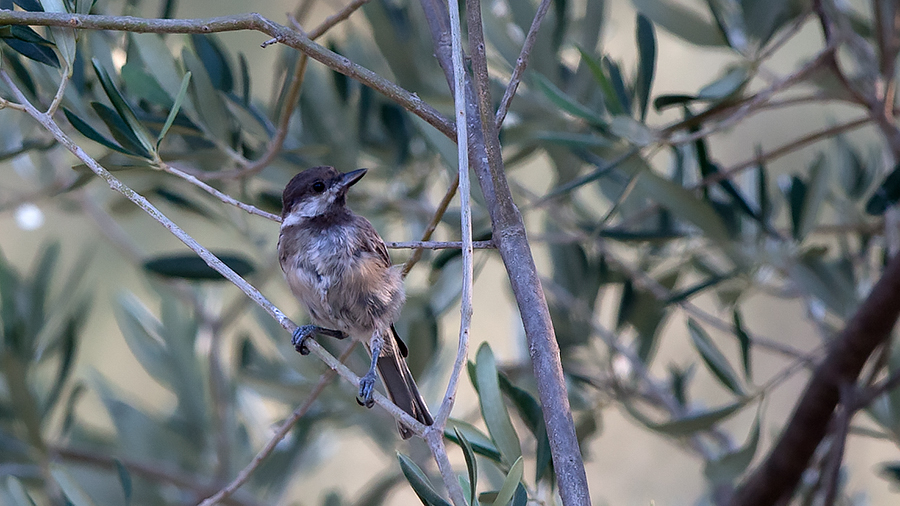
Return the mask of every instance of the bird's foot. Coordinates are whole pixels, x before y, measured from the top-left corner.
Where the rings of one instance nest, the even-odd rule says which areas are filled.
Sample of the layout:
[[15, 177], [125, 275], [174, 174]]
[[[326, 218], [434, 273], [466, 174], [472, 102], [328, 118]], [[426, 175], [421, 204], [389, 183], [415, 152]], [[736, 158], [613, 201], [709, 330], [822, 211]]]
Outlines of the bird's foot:
[[343, 331], [324, 328], [322, 327], [316, 327], [317, 332], [323, 335], [341, 340], [345, 339], [350, 336]]
[[338, 339], [344, 339], [349, 336], [344, 331], [329, 329], [310, 324], [298, 327], [292, 334], [292, 342], [296, 351], [303, 355], [308, 355], [310, 351], [305, 344], [306, 340], [312, 337], [312, 335], [317, 333]]
[[296, 328], [292, 335], [292, 343], [294, 346], [296, 351], [303, 355], [308, 355], [310, 352], [305, 343], [307, 339], [311, 338], [314, 333], [319, 330], [317, 326], [313, 325], [304, 325]]
[[369, 372], [360, 379], [359, 386], [359, 391], [356, 401], [357, 399], [358, 404], [367, 408], [373, 407], [375, 403], [373, 397], [374, 389], [376, 381], [376, 374], [373, 372]]

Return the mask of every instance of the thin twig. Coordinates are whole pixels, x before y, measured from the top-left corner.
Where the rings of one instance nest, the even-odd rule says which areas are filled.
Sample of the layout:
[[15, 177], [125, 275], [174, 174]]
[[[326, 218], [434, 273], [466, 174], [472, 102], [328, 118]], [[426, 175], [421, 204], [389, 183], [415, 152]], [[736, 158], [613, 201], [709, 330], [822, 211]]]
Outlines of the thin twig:
[[[385, 242], [387, 247], [393, 249], [417, 249], [422, 250], [427, 249], [431, 250], [446, 249], [462, 249], [465, 243], [461, 241], [408, 241], [406, 242]], [[495, 249], [496, 247], [492, 241], [474, 241], [471, 246], [475, 249]]]
[[880, 396], [900, 386], [900, 369], [892, 372], [890, 376], [884, 380], [862, 391], [857, 398], [854, 408], [857, 410], [865, 408]]
[[59, 58], [63, 66], [60, 72], [60, 81], [53, 99], [45, 114], [52, 115], [56, 112], [64, 97], [65, 90], [71, 77], [72, 73], [71, 67], [65, 58]]
[[[687, 189], [696, 190], [712, 186], [726, 179], [731, 179], [741, 172], [748, 169], [782, 157], [820, 141], [829, 139], [836, 135], [862, 127], [872, 123], [872, 119], [868, 115], [864, 117], [808, 134], [769, 151], [758, 154], [748, 159], [733, 165], [721, 171], [711, 174]], [[637, 223], [659, 210], [661, 206], [657, 203], [653, 203], [645, 208], [632, 214], [628, 219], [619, 224], [620, 227], [626, 227], [633, 223]]]
[[14, 102], [8, 100], [0, 97], [0, 110], [7, 108], [21, 111], [25, 111], [25, 107], [21, 104]]
[[[306, 400], [299, 406], [292, 413], [278, 428], [266, 444], [251, 461], [231, 482], [213, 495], [202, 501], [198, 506], [213, 506], [232, 496], [240, 487], [248, 481], [251, 475], [272, 452], [298, 421], [303, 418], [324, 389], [335, 376], [335, 371], [330, 369], [320, 375], [318, 382], [311, 390]], [[346, 360], [355, 348], [356, 344], [355, 340], [346, 349], [338, 359], [342, 363]]]
[[269, 142], [263, 155], [259, 158], [247, 164], [243, 167], [235, 170], [201, 173], [197, 174], [205, 179], [237, 179], [258, 173], [270, 164], [281, 151], [284, 142], [287, 136], [290, 120], [298, 102], [308, 62], [308, 57], [305, 53], [301, 53], [298, 58], [282, 107], [278, 125], [275, 134]]
[[278, 215], [264, 211], [254, 206], [241, 202], [198, 179], [197, 177], [175, 167], [164, 163], [159, 164], [160, 169], [168, 173], [184, 179], [194, 185], [214, 196], [223, 202], [239, 208], [251, 214], [263, 217], [276, 222], [280, 222], [282, 218]]
[[822, 506], [834, 506], [840, 489], [840, 471], [844, 456], [846, 441], [849, 431], [851, 421], [855, 412], [852, 407], [856, 404], [856, 388], [850, 384], [844, 384], [840, 386], [841, 402], [832, 420], [833, 428], [830, 439], [831, 447], [829, 453], [824, 459], [822, 474], [822, 480], [824, 491]]
[[[591, 503], [586, 474], [568, 396], [567, 384], [563, 373], [559, 348], [546, 299], [528, 239], [524, 221], [515, 203], [508, 183], [492, 105], [480, 0], [467, 0], [466, 11], [474, 93], [466, 96], [477, 109], [477, 115], [471, 119], [470, 129], [480, 131], [485, 156], [472, 166], [479, 180], [492, 223], [492, 238], [496, 241], [521, 316], [550, 445], [550, 450], [561, 500], [568, 506], [585, 506]], [[439, 39], [441, 34], [433, 33], [433, 40]], [[481, 151], [476, 149], [474, 153], [481, 155]]]
[[435, 416], [433, 425], [427, 430], [426, 438], [453, 503], [457, 506], [463, 506], [467, 504], [462, 488], [450, 464], [443, 438], [443, 431], [454, 404], [462, 371], [466, 364], [473, 307], [472, 303], [473, 265], [472, 224], [470, 197], [467, 103], [465, 93], [465, 82], [466, 74], [461, 36], [458, 0], [448, 0], [448, 8], [450, 20], [451, 49], [454, 83], [454, 104], [457, 139], [459, 194], [461, 206], [462, 268], [462, 286], [460, 310], [461, 315], [457, 355], [448, 382], [444, 398]]
[[718, 173], [709, 175], [690, 189], [697, 189], [710, 186], [726, 179], [730, 179], [742, 171], [766, 162], [779, 158], [822, 140], [829, 139], [837, 135], [867, 125], [872, 121], [869, 117], [864, 117], [821, 130], [804, 136], [771, 150], [734, 165]]
[[[288, 132], [290, 120], [299, 101], [300, 93], [308, 64], [308, 55], [301, 52], [294, 67], [294, 72], [285, 94], [277, 128], [275, 134], [268, 144], [265, 153], [259, 158], [241, 168], [230, 171], [222, 171], [197, 174], [203, 179], [235, 179], [249, 176], [259, 172], [271, 163], [280, 153]], [[337, 13], [329, 17], [307, 35], [310, 40], [315, 40], [342, 21], [370, 0], [355, 0]], [[298, 32], [303, 33], [301, 25], [294, 16], [289, 15], [289, 20]]]
[[[824, 49], [813, 59], [798, 70], [772, 84], [767, 88], [758, 92], [751, 97], [744, 100], [735, 108], [724, 108], [718, 112], [728, 112], [728, 117], [708, 127], [702, 128], [695, 132], [686, 134], [673, 131], [673, 127], [667, 127], [661, 131], [670, 133], [668, 143], [675, 144], [682, 144], [692, 142], [731, 127], [756, 112], [777, 93], [799, 83], [816, 70], [827, 64], [833, 56], [836, 48], [830, 45]], [[684, 121], [677, 124], [682, 125]]]
[[770, 44], [761, 52], [757, 58], [757, 61], [762, 61], [769, 58], [782, 47], [802, 29], [812, 12], [812, 8], [808, 7], [805, 12], [795, 18], [795, 19], [776, 41]]
[[536, 40], [538, 30], [551, 4], [551, 0], [542, 0], [538, 8], [529, 30], [505, 91], [495, 116], [495, 128], [499, 130], [506, 116], [512, 100], [514, 97], [522, 76], [527, 65], [530, 54]]
[[310, 39], [315, 40], [332, 28], [349, 17], [353, 13], [368, 2], [370, 0], [353, 0], [352, 2], [336, 13], [327, 18], [316, 28], [309, 32]]

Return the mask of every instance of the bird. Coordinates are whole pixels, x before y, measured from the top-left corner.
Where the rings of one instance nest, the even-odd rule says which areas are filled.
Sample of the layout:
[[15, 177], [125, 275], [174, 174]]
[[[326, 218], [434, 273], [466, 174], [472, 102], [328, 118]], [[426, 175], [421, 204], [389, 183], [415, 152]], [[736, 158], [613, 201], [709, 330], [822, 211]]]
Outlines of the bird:
[[[316, 166], [298, 173], [285, 186], [282, 197], [282, 219], [277, 247], [280, 265], [291, 292], [306, 309], [312, 324], [298, 327], [292, 335], [292, 343], [299, 354], [309, 354], [305, 341], [316, 334], [342, 339], [349, 337], [364, 344], [371, 357], [370, 368], [360, 379], [357, 402], [370, 409], [374, 404], [373, 394], [378, 371], [390, 398], [400, 408], [421, 423], [431, 426], [433, 419], [407, 365], [408, 348], [398, 335], [394, 326], [406, 298], [401, 274], [392, 264], [384, 242], [370, 222], [346, 207], [347, 191], [368, 172], [365, 168], [343, 173], [330, 166]], [[414, 434], [410, 428], [398, 421], [400, 436], [406, 440]]]

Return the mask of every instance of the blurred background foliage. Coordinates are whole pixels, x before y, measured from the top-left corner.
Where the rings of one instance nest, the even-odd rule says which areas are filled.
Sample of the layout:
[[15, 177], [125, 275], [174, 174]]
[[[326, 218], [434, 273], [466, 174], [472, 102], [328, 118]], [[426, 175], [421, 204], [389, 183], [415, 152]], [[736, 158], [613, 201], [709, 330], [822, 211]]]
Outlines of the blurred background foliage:
[[[811, 366], [878, 277], [885, 258], [898, 250], [894, 204], [900, 196], [900, 175], [889, 146], [854, 97], [873, 91], [880, 67], [852, 50], [878, 47], [875, 2], [823, 2], [853, 45], [844, 57], [852, 71], [843, 84], [820, 61], [825, 47], [809, 0], [556, 0], [543, 23], [524, 80], [500, 134], [510, 183], [530, 229], [570, 387], [571, 402], [596, 504], [714, 504], [763, 453], [786, 418]], [[294, 353], [282, 328], [121, 196], [111, 191], [25, 114], [0, 108], [0, 320], [0, 502], [7, 504], [195, 504], [227, 484], [254, 456], [281, 422], [317, 388], [324, 366]], [[264, 155], [275, 132], [299, 55], [278, 45], [262, 51], [260, 34], [168, 35], [78, 31], [3, 26], [0, 31], [3, 70], [34, 104], [50, 105], [63, 73], [72, 70], [56, 119], [103, 166], [158, 207], [290, 314], [304, 319], [283, 285], [275, 259], [276, 225], [227, 205], [161, 167], [176, 167], [251, 205], [278, 214], [281, 188], [298, 170], [315, 165], [372, 169], [350, 197], [352, 207], [372, 220], [388, 242], [419, 239], [455, 172], [455, 144], [384, 96], [317, 63], [310, 63], [281, 151], [261, 171], [230, 176]], [[524, 338], [495, 252], [476, 253], [476, 315], [468, 381], [447, 434], [464, 489], [483, 504], [554, 504], [554, 478]], [[399, 504], [447, 501], [423, 442], [401, 443], [387, 414], [357, 407], [351, 386], [332, 382], [229, 504]], [[414, 0], [373, 0], [319, 42], [396, 83], [452, 117], [452, 103], [421, 10]], [[409, 299], [397, 328], [410, 346], [410, 366], [431, 405], [437, 407], [455, 348], [461, 266], [458, 251], [428, 252], [408, 278]], [[840, 504], [885, 503], [897, 481], [900, 398], [890, 391], [855, 421], [839, 489]], [[0, 8], [186, 18], [239, 13], [248, 6], [239, 2], [3, 0]], [[494, 0], [483, 6], [495, 98], [500, 97], [538, 5], [533, 0]], [[310, 29], [340, 6], [310, 1], [253, 6], [278, 23], [289, 9]], [[829, 485], [825, 469], [836, 434], [822, 446], [797, 495], [797, 503], [814, 504]], [[900, 367], [900, 356], [887, 350], [867, 375], [872, 383]], [[459, 214], [452, 206], [437, 229], [437, 240], [459, 240]], [[486, 240], [492, 228], [476, 191], [475, 235]], [[359, 349], [347, 362], [361, 372], [367, 360]], [[395, 264], [408, 259], [408, 250], [392, 250]], [[322, 340], [337, 356], [345, 344]]]

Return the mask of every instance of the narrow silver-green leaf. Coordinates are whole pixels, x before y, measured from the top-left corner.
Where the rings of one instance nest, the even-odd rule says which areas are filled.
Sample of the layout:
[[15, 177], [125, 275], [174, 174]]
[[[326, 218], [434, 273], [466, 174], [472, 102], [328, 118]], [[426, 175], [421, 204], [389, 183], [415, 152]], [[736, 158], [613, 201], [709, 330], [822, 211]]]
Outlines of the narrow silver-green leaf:
[[470, 493], [469, 504], [473, 506], [476, 504], [477, 469], [477, 462], [471, 445], [460, 430], [456, 427], [454, 427], [454, 431], [459, 441], [464, 454], [467, 468], [469, 489]]
[[656, 140], [656, 136], [646, 125], [630, 116], [624, 115], [619, 115], [614, 117], [610, 123], [609, 128], [611, 133], [628, 141], [633, 145], [641, 147], [649, 145]]
[[118, 296], [119, 307], [115, 314], [121, 331], [129, 348], [143, 368], [154, 378], [167, 388], [174, 389], [174, 379], [168, 357], [168, 352], [160, 336], [161, 324], [133, 294], [123, 293]]
[[92, 61], [95, 71], [107, 96], [117, 112], [139, 142], [142, 147], [149, 153], [154, 154], [154, 145], [150, 140], [150, 135], [144, 126], [140, 123], [131, 107], [121, 94], [110, 76], [106, 71], [97, 58], [93, 58]]
[[733, 322], [735, 335], [737, 336], [741, 348], [742, 362], [745, 376], [748, 380], [752, 378], [751, 357], [751, 345], [752, 343], [748, 334], [744, 329], [741, 316], [736, 307], [733, 312]]
[[193, 102], [199, 117], [205, 127], [205, 131], [219, 140], [230, 144], [231, 117], [224, 102], [212, 83], [202, 63], [196, 55], [184, 48], [182, 52], [182, 58], [187, 68], [192, 74], [191, 86]]
[[[72, 67], [75, 57], [76, 47], [75, 32], [73, 28], [57, 27], [51, 27], [50, 30], [53, 36], [54, 42], [67, 65], [66, 68], [71, 76]], [[42, 0], [42, 4], [46, 12], [61, 13], [68, 13], [62, 0]]]
[[132, 496], [133, 488], [131, 475], [128, 470], [117, 457], [114, 461], [120, 483], [122, 488], [126, 506], [130, 505], [132, 501]]
[[507, 506], [511, 500], [523, 476], [524, 464], [521, 455], [511, 467], [498, 493], [497, 497], [493, 503], [493, 506]]
[[819, 156], [810, 168], [810, 175], [806, 189], [798, 226], [798, 238], [802, 239], [808, 235], [816, 226], [822, 205], [827, 195], [830, 178], [830, 172], [823, 156]]
[[6, 481], [6, 487], [16, 503], [15, 506], [36, 506], [34, 501], [19, 479], [13, 475], [8, 475]]
[[168, 48], [159, 34], [147, 33], [140, 34], [132, 33], [133, 45], [137, 50], [146, 67], [159, 84], [169, 95], [173, 101], [180, 89], [181, 77], [182, 73]]
[[167, 133], [174, 121], [181, 107], [183, 101], [186, 95], [192, 74], [188, 71], [183, 77], [180, 89], [172, 107], [167, 117], [166, 121], [157, 138], [157, 148]]
[[98, 132], [86, 122], [67, 109], [63, 108], [63, 112], [70, 123], [76, 130], [86, 137], [107, 147], [121, 153], [133, 156], [139, 156], [135, 153], [133, 153], [118, 145], [117, 143]]
[[696, 98], [703, 100], [717, 101], [722, 100], [738, 93], [745, 86], [749, 79], [748, 69], [740, 66], [731, 68], [722, 76], [718, 78], [698, 91]]
[[651, 19], [655, 24], [662, 27], [674, 35], [693, 44], [704, 46], [723, 46], [728, 43], [725, 38], [715, 25], [703, 19], [699, 14], [678, 2], [655, 0], [631, 0], [639, 12]]
[[599, 85], [603, 94], [605, 104], [610, 113], [616, 115], [627, 114], [627, 111], [619, 100], [614, 88], [600, 62], [594, 58], [582, 48], [578, 47], [580, 53], [583, 61], [591, 72]]
[[403, 474], [407, 479], [414, 491], [423, 503], [428, 506], [449, 506], [451, 505], [438, 494], [422, 470], [409, 457], [398, 452], [397, 455]]
[[59, 486], [67, 500], [74, 506], [96, 506], [86, 492], [81, 488], [76, 479], [59, 467], [53, 466], [50, 471], [54, 479]]
[[728, 239], [728, 231], [721, 218], [709, 203], [701, 199], [683, 187], [659, 176], [649, 170], [641, 171], [637, 185], [647, 193], [650, 198], [679, 217], [693, 224], [703, 231], [708, 238], [714, 241], [725, 243]]
[[459, 443], [455, 436], [457, 430], [464, 435], [475, 453], [482, 455], [496, 462], [500, 463], [502, 458], [500, 452], [492, 440], [475, 426], [463, 421], [450, 418], [444, 432], [445, 437]]
[[504, 463], [510, 465], [522, 455], [520, 443], [512, 423], [500, 390], [497, 368], [492, 351], [487, 343], [483, 343], [477, 352], [475, 370], [481, 411], [489, 432], [501, 453]]
[[712, 460], [706, 462], [704, 473], [707, 478], [714, 484], [727, 483], [731, 483], [743, 473], [749, 466], [756, 453], [760, 437], [760, 413], [758, 412], [747, 440], [741, 448]]
[[749, 41], [744, 19], [744, 13], [739, 0], [707, 0], [707, 3], [714, 17], [719, 28], [728, 41], [728, 45], [742, 54], [747, 54], [749, 47]]
[[556, 106], [563, 111], [574, 116], [582, 119], [593, 125], [601, 126], [606, 124], [601, 116], [578, 102], [573, 98], [569, 96], [561, 90], [549, 80], [543, 76], [537, 74], [533, 77], [538, 89]]
[[744, 391], [739, 378], [728, 361], [722, 353], [715, 345], [710, 337], [694, 319], [688, 318], [688, 328], [693, 344], [712, 373], [719, 379], [722, 384], [737, 395], [744, 395]]
[[658, 423], [652, 421], [627, 402], [623, 404], [627, 411], [641, 423], [653, 431], [673, 437], [683, 437], [709, 430], [719, 423], [731, 417], [747, 404], [751, 398], [747, 397], [719, 408], [692, 413], [666, 422]]
[[639, 53], [639, 64], [635, 84], [639, 110], [640, 120], [645, 121], [655, 72], [656, 58], [656, 35], [651, 21], [644, 15], [638, 14], [637, 18], [636, 37]]

